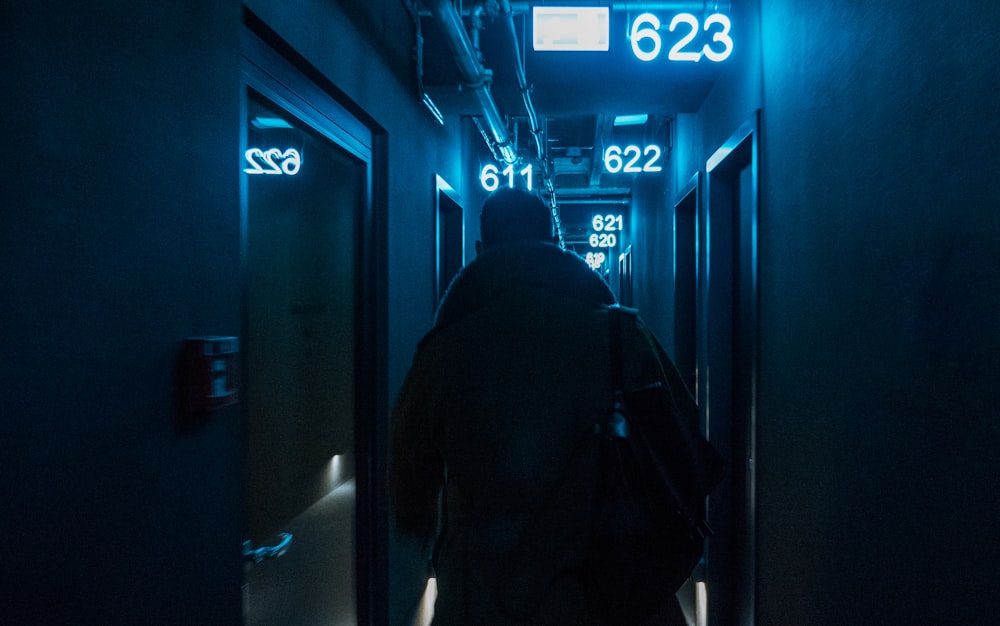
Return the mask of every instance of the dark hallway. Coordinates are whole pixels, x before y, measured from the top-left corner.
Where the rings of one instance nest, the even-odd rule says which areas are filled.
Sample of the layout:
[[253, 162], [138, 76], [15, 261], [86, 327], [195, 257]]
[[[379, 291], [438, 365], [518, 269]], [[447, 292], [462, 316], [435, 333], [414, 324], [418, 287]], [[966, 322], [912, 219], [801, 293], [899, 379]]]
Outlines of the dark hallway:
[[[707, 625], [986, 624], [997, 611], [1000, 412], [1000, 110], [1000, 6], [994, 2], [734, 0], [730, 2], [579, 2], [580, 8], [607, 8], [608, 33], [534, 38], [533, 2], [184, 0], [160, 4], [39, 0], [0, 6], [4, 69], [0, 230], [0, 467], [4, 513], [0, 517], [0, 624], [215, 624], [266, 623], [407, 624], [427, 583], [426, 546], [396, 531], [384, 496], [389, 411], [449, 278], [475, 255], [480, 207], [490, 187], [531, 183], [559, 218], [561, 244], [588, 259], [621, 300], [637, 307], [696, 391], [703, 426], [728, 459], [727, 479], [708, 500], [714, 528], [705, 566], [684, 592], [692, 623], [699, 588], [708, 595], [697, 618]], [[185, 339], [239, 337], [233, 368], [225, 373], [239, 400], [211, 412], [188, 413], [179, 398], [212, 392], [187, 386], [179, 360]], [[339, 566], [321, 607], [294, 596], [309, 591], [286, 568]], [[287, 555], [247, 568], [242, 542], [264, 543], [299, 528]], [[303, 612], [256, 619], [270, 601], [246, 591], [271, 571], [276, 595]], [[451, 10], [478, 51], [476, 64], [454, 54], [442, 13]], [[597, 45], [588, 51], [542, 49], [568, 39]]]

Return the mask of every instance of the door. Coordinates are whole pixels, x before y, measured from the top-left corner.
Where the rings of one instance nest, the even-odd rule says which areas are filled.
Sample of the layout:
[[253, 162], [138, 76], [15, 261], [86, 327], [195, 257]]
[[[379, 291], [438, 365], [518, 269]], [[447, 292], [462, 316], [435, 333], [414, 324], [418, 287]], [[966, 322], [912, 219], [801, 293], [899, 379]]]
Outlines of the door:
[[700, 178], [697, 173], [682, 190], [674, 207], [674, 344], [675, 348], [674, 355], [675, 363], [691, 393], [695, 393], [697, 388], [696, 353], [696, 331], [697, 239], [697, 218], [699, 203]]
[[356, 512], [367, 496], [355, 470], [367, 444], [357, 430], [360, 406], [365, 405], [365, 374], [358, 369], [365, 342], [362, 314], [364, 283], [362, 235], [369, 200], [370, 150], [363, 127], [326, 95], [266, 49], [252, 46], [247, 54], [243, 172], [245, 292], [243, 398], [245, 445], [246, 558], [244, 584], [244, 622], [248, 624], [310, 624], [352, 625], [358, 623], [357, 538]]
[[436, 224], [437, 228], [436, 261], [436, 275], [435, 280], [436, 288], [435, 307], [439, 304], [452, 280], [465, 264], [464, 211], [453, 188], [441, 176], [436, 176], [435, 185]]
[[628, 307], [634, 306], [633, 289], [632, 247], [628, 245], [619, 256], [618, 287], [619, 285], [619, 301], [621, 305]]
[[698, 372], [698, 400], [711, 441], [726, 459], [727, 471], [721, 483], [709, 496], [709, 522], [716, 533], [709, 538], [707, 557], [708, 624], [754, 624], [755, 600], [755, 468], [756, 364], [758, 356], [757, 307], [758, 117], [756, 113], [713, 154], [706, 164], [706, 199], [700, 233], [703, 249], [699, 255]]

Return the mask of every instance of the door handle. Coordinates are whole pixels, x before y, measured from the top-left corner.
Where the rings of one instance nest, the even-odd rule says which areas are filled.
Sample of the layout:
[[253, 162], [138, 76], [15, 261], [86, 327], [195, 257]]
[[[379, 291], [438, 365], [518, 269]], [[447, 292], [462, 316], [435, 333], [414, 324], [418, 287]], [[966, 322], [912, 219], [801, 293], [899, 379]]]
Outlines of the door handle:
[[249, 562], [258, 563], [263, 560], [276, 558], [282, 556], [288, 549], [293, 536], [289, 533], [280, 533], [281, 541], [277, 544], [273, 546], [264, 546], [254, 549], [251, 541], [247, 540], [243, 541], [243, 550], [244, 562]]

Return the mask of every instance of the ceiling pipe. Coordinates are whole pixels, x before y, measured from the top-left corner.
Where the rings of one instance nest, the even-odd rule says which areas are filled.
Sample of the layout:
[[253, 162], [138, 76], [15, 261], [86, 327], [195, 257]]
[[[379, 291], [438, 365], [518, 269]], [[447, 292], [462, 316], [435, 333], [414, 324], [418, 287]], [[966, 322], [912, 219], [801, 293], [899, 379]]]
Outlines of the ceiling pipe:
[[543, 141], [537, 115], [533, 105], [530, 92], [525, 73], [524, 66], [510, 4], [508, 0], [500, 0], [500, 14], [508, 35], [511, 42], [514, 59], [514, 68], [519, 88], [529, 120], [530, 131], [535, 140], [538, 158], [541, 162], [544, 158]]
[[472, 43], [465, 28], [461, 15], [449, 0], [423, 0], [433, 14], [439, 21], [446, 36], [448, 44], [466, 87], [470, 89], [478, 100], [484, 119], [495, 144], [496, 152], [508, 163], [514, 164], [518, 159], [516, 151], [511, 143], [506, 124], [489, 89], [490, 74], [479, 61], [477, 52]]
[[[731, 11], [732, 1], [720, 2], [689, 0], [659, 1], [624, 0], [622, 1], [602, 2], [599, 6], [606, 6], [615, 11], [648, 12], [656, 11], [671, 12], [705, 13], [720, 12], [727, 13]], [[545, 6], [545, 3], [540, 3], [536, 0], [527, 1], [523, 0], [510, 1], [511, 10], [514, 15], [521, 15], [531, 12], [532, 6]], [[469, 9], [459, 10], [463, 15], [471, 13]], [[419, 14], [427, 14], [419, 10]]]
[[519, 40], [513, 17], [511, 6], [509, 0], [500, 0], [500, 16], [508, 35], [513, 55], [514, 68], [518, 86], [529, 121], [529, 129], [536, 146], [538, 164], [541, 170], [541, 178], [550, 196], [554, 222], [558, 236], [562, 243], [564, 230], [562, 226], [554, 185], [549, 175], [545, 150], [544, 135], [539, 123], [539, 119], [532, 101], [530, 88], [527, 81]]
[[[731, 11], [731, 2], [717, 2], [690, 0], [679, 0], [675, 1], [617, 1], [601, 3], [615, 11], [652, 11], [687, 12], [692, 13], [727, 12]], [[522, 14], [530, 12], [532, 6], [539, 2], [516, 1], [509, 3], [514, 14]]]

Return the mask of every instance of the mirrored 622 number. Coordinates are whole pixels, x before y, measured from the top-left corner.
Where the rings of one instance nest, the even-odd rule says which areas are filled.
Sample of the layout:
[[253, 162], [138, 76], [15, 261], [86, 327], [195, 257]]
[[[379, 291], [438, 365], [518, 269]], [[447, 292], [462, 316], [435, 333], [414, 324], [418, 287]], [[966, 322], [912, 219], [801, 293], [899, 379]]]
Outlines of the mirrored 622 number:
[[244, 158], [249, 166], [242, 171], [251, 175], [294, 175], [298, 173], [301, 167], [301, 157], [298, 151], [294, 149], [281, 150], [277, 148], [272, 148], [265, 151], [259, 148], [250, 148], [244, 152]]

